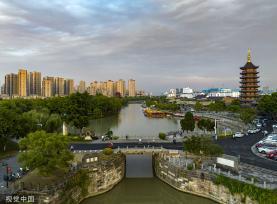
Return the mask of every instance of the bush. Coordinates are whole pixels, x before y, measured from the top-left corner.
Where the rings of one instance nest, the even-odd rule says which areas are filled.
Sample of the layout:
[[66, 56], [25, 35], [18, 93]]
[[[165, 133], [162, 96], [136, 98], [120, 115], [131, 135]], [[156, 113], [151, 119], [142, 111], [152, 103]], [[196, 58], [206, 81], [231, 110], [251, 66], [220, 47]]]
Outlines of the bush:
[[221, 175], [216, 178], [215, 184], [220, 185], [227, 187], [232, 194], [237, 194], [235, 193], [241, 194], [250, 198], [256, 201], [261, 204], [276, 204], [277, 199], [277, 195], [275, 191], [266, 189], [263, 189], [250, 184], [244, 183]]
[[113, 153], [113, 149], [111, 148], [107, 148], [103, 149], [103, 154], [108, 155], [114, 154]]
[[119, 138], [119, 136], [112, 136], [112, 140], [118, 140]]
[[187, 170], [193, 170], [193, 164], [189, 164], [187, 167]]
[[166, 140], [166, 134], [161, 132], [159, 134], [159, 138], [162, 140]]
[[206, 156], [219, 156], [223, 154], [223, 150], [222, 147], [216, 144], [212, 143], [212, 142], [211, 138], [207, 137], [199, 137], [193, 136], [184, 141], [184, 150], [194, 154], [196, 155], [200, 155], [202, 154]]

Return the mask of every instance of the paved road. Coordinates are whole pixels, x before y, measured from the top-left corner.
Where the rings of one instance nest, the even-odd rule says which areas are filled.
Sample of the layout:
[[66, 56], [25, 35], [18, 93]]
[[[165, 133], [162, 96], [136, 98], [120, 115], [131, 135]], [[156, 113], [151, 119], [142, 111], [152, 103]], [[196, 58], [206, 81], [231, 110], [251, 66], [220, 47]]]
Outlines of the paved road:
[[[277, 171], [277, 162], [261, 158], [252, 153], [251, 148], [253, 145], [265, 137], [263, 135], [261, 132], [256, 134], [251, 134], [247, 136], [245, 136], [241, 138], [236, 138], [235, 140], [231, 138], [220, 140], [216, 142], [217, 144], [221, 145], [224, 149], [224, 153], [230, 155], [236, 156], [240, 156], [240, 161], [249, 164], [276, 171]], [[266, 128], [270, 131], [271, 131], [270, 128]]]
[[[117, 147], [123, 148], [127, 148], [128, 145], [128, 148], [136, 148], [153, 147], [158, 148], [162, 147], [166, 149], [170, 149], [181, 150], [183, 149], [183, 143], [179, 142], [175, 144], [171, 143], [165, 143], [159, 142], [161, 143], [149, 142], [144, 142], [140, 143], [136, 142], [130, 142], [126, 143], [114, 143], [113, 146], [114, 149], [119, 148]], [[101, 150], [106, 147], [108, 146], [108, 141], [107, 143], [102, 143], [78, 144], [74, 144], [70, 145], [73, 146], [74, 150]]]
[[[0, 161], [3, 161], [8, 164], [8, 166], [13, 170], [11, 171], [16, 172], [19, 168], [19, 164], [18, 164], [16, 156], [12, 156], [14, 157], [11, 157]], [[3, 180], [4, 175], [6, 175], [6, 167], [1, 165], [0, 168], [0, 189], [3, 186], [5, 186], [5, 182]]]
[[[231, 138], [226, 139], [215, 142], [220, 145], [224, 148], [224, 153], [230, 155], [236, 156], [240, 156], [240, 161], [249, 164], [268, 169], [272, 170], [277, 171], [277, 162], [272, 161], [261, 158], [253, 154], [251, 150], [251, 146], [252, 146], [264, 137], [262, 133], [257, 133], [259, 134], [254, 134], [246, 136], [242, 138], [237, 138], [235, 141]], [[175, 144], [171, 143], [166, 143], [144, 142], [140, 143], [136, 142], [127, 142], [129, 143], [122, 142], [112, 144], [114, 148], [126, 148], [127, 146], [130, 148], [134, 148], [152, 147], [158, 148], [162, 146], [163, 148], [168, 149], [183, 150], [183, 143], [179, 142]], [[72, 144], [75, 150], [100, 150], [108, 146], [108, 141], [107, 143], [103, 143], [80, 144]]]

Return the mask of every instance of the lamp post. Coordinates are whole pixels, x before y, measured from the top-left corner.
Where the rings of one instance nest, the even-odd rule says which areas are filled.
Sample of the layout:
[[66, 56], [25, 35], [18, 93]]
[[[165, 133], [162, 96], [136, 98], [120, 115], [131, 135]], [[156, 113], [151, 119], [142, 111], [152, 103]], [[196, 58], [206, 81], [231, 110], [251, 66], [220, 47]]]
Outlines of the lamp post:
[[7, 162], [6, 164], [3, 160], [2, 165], [4, 167], [6, 167], [6, 188], [10, 187], [9, 186], [8, 179], [9, 179], [9, 175], [10, 167], [9, 167]]
[[217, 140], [217, 119], [215, 119], [215, 124], [214, 128], [215, 136], [215, 140]]

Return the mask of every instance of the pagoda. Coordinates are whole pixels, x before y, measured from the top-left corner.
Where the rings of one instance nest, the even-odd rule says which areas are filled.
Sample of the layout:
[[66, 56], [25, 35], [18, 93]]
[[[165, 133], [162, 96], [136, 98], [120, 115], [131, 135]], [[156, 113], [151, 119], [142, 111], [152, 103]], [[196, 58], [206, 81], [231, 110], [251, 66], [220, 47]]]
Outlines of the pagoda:
[[259, 84], [258, 77], [259, 79], [257, 68], [258, 70], [259, 66], [255, 66], [251, 61], [251, 52], [249, 48], [248, 50], [247, 63], [242, 67], [239, 68], [243, 71], [241, 71], [241, 75], [240, 80], [241, 78], [240, 85], [241, 83], [240, 90], [240, 100], [242, 104], [249, 105], [255, 105], [258, 97], [259, 97], [259, 92], [258, 87], [259, 89]]

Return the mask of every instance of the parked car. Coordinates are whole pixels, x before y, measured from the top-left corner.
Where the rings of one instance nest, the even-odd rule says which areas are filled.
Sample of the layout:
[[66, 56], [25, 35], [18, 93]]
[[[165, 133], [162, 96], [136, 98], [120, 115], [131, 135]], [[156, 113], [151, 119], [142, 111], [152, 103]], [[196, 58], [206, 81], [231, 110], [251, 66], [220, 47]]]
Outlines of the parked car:
[[268, 134], [268, 131], [265, 130], [261, 132], [265, 135], [264, 136]]
[[274, 129], [276, 129], [277, 128], [277, 124], [273, 124], [272, 127]]
[[267, 136], [264, 140], [264, 142], [273, 144], [277, 144], [277, 134], [271, 134]]
[[261, 123], [257, 123], [256, 126], [257, 128], [261, 128], [262, 126], [262, 124]]
[[233, 135], [233, 139], [234, 138], [238, 137], [239, 138], [244, 136], [245, 135], [241, 132], [237, 132]]
[[273, 159], [276, 155], [277, 157], [277, 149], [275, 150], [270, 152], [266, 154], [266, 157], [270, 159]]
[[259, 153], [266, 154], [274, 150], [276, 150], [276, 147], [266, 146], [265, 145], [257, 148]]
[[107, 145], [108, 148], [113, 148], [113, 143], [111, 142], [110, 141]]
[[258, 129], [251, 129], [246, 132], [249, 134], [254, 134], [259, 132], [261, 130], [257, 128]]

